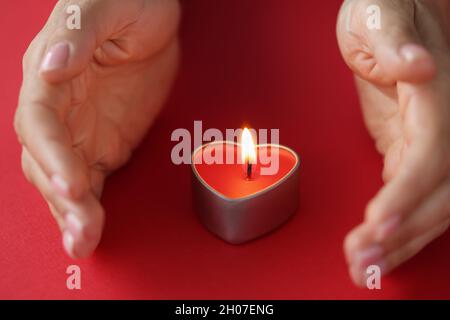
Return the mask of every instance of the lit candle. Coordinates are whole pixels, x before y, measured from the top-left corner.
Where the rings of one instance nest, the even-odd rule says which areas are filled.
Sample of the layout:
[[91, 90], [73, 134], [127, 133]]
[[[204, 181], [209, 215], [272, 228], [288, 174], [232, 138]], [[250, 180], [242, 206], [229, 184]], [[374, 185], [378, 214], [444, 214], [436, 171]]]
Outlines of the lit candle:
[[244, 171], [246, 175], [247, 180], [251, 180], [253, 171], [257, 169], [252, 167], [256, 165], [257, 155], [256, 157], [257, 150], [256, 152], [256, 147], [253, 141], [253, 138], [248, 128], [244, 128], [242, 135], [241, 142], [241, 159], [244, 166]]
[[[235, 244], [246, 242], [268, 233], [282, 224], [293, 214], [297, 211], [299, 194], [298, 184], [299, 176], [299, 158], [293, 150], [284, 146], [271, 144], [256, 145], [249, 130], [246, 127], [243, 131], [240, 144], [228, 141], [219, 141], [206, 144], [196, 149], [192, 154], [193, 188], [193, 198], [194, 208], [205, 227], [213, 233], [228, 242]], [[262, 160], [263, 156], [277, 162], [277, 171], [270, 174], [262, 174], [266, 164]], [[222, 163], [212, 163], [204, 161], [204, 157], [211, 154], [222, 155]], [[235, 161], [240, 154], [240, 161], [228, 162], [230, 153]]]

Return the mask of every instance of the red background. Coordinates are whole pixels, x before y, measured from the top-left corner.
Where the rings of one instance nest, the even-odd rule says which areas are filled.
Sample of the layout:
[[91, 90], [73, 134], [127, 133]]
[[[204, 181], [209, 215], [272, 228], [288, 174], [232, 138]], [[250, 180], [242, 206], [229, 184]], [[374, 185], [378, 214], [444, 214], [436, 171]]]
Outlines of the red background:
[[[82, 269], [82, 291], [66, 290], [66, 267], [73, 263], [63, 252], [59, 231], [44, 202], [22, 175], [20, 167], [20, 149], [13, 131], [12, 122], [21, 80], [21, 57], [31, 39], [42, 26], [55, 2], [30, 0], [2, 1], [0, 10], [1, 67], [0, 92], [1, 109], [0, 126], [0, 298], [147, 298], [151, 299], [238, 298], [292, 299], [311, 298], [450, 298], [450, 235], [445, 235], [382, 282], [383, 290], [377, 291], [355, 288], [349, 279], [341, 247], [345, 234], [362, 219], [364, 206], [381, 185], [380, 173], [382, 162], [364, 128], [351, 75], [339, 57], [334, 32], [336, 15], [341, 1], [199, 0], [185, 1], [181, 33], [183, 60], [177, 81], [167, 107], [130, 163], [107, 181], [103, 202], [107, 212], [107, 220], [102, 242], [92, 258], [76, 262]], [[281, 128], [281, 143], [296, 149], [302, 159], [299, 212], [282, 228], [266, 237], [242, 246], [229, 245], [214, 237], [201, 226], [191, 208], [190, 170], [188, 166], [175, 166], [170, 162], [171, 132], [180, 127], [192, 130], [194, 120], [203, 120], [204, 127], [237, 128], [246, 120], [255, 128]]]

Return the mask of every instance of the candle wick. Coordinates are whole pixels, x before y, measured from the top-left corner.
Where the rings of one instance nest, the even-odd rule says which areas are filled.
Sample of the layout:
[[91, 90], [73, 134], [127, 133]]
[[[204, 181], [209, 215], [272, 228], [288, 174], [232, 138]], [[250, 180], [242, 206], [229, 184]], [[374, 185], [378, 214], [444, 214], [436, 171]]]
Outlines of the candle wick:
[[247, 179], [251, 179], [252, 173], [252, 162], [251, 164], [249, 160], [247, 163]]

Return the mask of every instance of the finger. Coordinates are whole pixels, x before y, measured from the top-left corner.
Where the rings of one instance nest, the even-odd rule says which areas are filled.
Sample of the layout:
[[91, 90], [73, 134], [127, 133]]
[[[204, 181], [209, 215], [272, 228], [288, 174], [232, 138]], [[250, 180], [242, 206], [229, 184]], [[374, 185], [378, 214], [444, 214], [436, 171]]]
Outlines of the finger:
[[[104, 212], [97, 197], [91, 192], [87, 194], [82, 198], [75, 201], [62, 197], [54, 192], [51, 182], [40, 168], [38, 164], [24, 148], [22, 159], [23, 167], [26, 176], [29, 180], [41, 193], [48, 203], [51, 211], [59, 225], [63, 235], [63, 243], [66, 251], [72, 258], [80, 258], [89, 256], [95, 249], [100, 241], [104, 220]], [[97, 183], [97, 181], [92, 182]]]
[[392, 1], [388, 0], [366, 1], [353, 1], [349, 0], [343, 8], [338, 21], [338, 41], [345, 61], [356, 74], [365, 79], [380, 85], [392, 85], [397, 81], [422, 82], [432, 79], [436, 73], [436, 67], [432, 55], [424, 46], [414, 24], [415, 8], [414, 1]]
[[407, 101], [408, 105], [405, 117], [405, 130], [407, 147], [402, 151], [402, 162], [398, 167], [396, 175], [390, 182], [386, 184], [369, 204], [366, 211], [366, 219], [379, 226], [378, 233], [382, 235], [390, 230], [419, 206], [423, 199], [442, 183], [448, 175], [449, 164], [448, 159], [448, 145], [441, 137], [441, 127], [446, 127], [439, 118], [439, 112], [433, 112], [437, 103], [429, 93], [418, 92]]
[[350, 276], [357, 285], [364, 285], [366, 276], [365, 271], [369, 265], [379, 265], [383, 273], [389, 272], [402, 263], [410, 258], [422, 249], [428, 243], [437, 237], [448, 228], [450, 213], [449, 201], [450, 197], [450, 185], [447, 180], [426, 202], [393, 233], [391, 237], [380, 243], [376, 241], [376, 227], [369, 223], [364, 223], [353, 230], [347, 237], [345, 243], [345, 252], [349, 267]]
[[384, 250], [385, 254], [394, 251], [424, 234], [436, 226], [441, 224], [450, 218], [450, 179], [448, 179], [430, 196], [410, 215], [401, 223], [396, 226], [388, 235], [384, 234], [377, 234], [374, 240], [380, 243]]
[[371, 222], [365, 222], [350, 232], [346, 238], [344, 245], [345, 252], [348, 263], [356, 265], [361, 268], [381, 259], [385, 255], [395, 250], [416, 238], [426, 233], [450, 217], [450, 206], [449, 202], [450, 196], [450, 182], [447, 180], [433, 193], [431, 197], [403, 222], [396, 224], [395, 228], [388, 233], [383, 234], [386, 238], [379, 239], [380, 235], [378, 231], [377, 225]]
[[373, 243], [374, 228], [369, 224], [363, 223], [351, 231], [347, 236], [344, 242], [344, 251], [349, 269], [349, 275], [354, 283], [359, 286], [364, 286], [363, 277], [364, 273], [363, 272], [368, 266], [379, 262], [383, 255], [383, 247]]
[[380, 269], [382, 277], [387, 274], [417, 254], [427, 245], [435, 239], [442, 235], [448, 229], [450, 222], [446, 220], [435, 226], [430, 230], [418, 237], [405, 244], [395, 251], [375, 261], [371, 261], [364, 265], [359, 265], [353, 264], [349, 266], [349, 271], [352, 281], [358, 286], [363, 287], [366, 285], [367, 275], [367, 268], [372, 265], [377, 265]]
[[64, 229], [65, 224], [64, 221], [63, 217], [64, 217], [63, 213], [59, 211], [58, 210], [52, 203], [47, 201], [47, 204], [52, 215], [57, 223], [59, 228], [61, 231], [61, 233]]
[[90, 173], [92, 191], [97, 198], [100, 199], [103, 192], [104, 183], [105, 179], [105, 172], [99, 170], [93, 169], [91, 169], [91, 175]]
[[104, 211], [99, 201], [93, 193], [88, 193], [85, 198], [66, 214], [65, 219], [65, 229], [63, 233], [63, 242], [66, 252], [73, 258], [84, 258], [90, 256], [97, 247], [101, 239], [104, 222]]
[[370, 262], [377, 261], [381, 255], [382, 247], [373, 244], [373, 236], [375, 231], [372, 225], [367, 223], [362, 223], [351, 231], [346, 237], [344, 241], [344, 251], [347, 262], [350, 265], [365, 265]]
[[364, 287], [366, 284], [367, 275], [366, 270], [371, 265], [375, 265], [379, 267], [382, 275], [385, 275], [400, 265], [414, 256], [433, 240], [442, 235], [448, 228], [450, 222], [447, 220], [436, 226], [424, 234], [407, 243], [395, 251], [389, 254], [384, 258], [382, 254], [376, 259], [367, 260], [363, 263], [351, 263], [349, 266], [349, 273], [352, 280], [357, 286]]
[[58, 224], [61, 228], [62, 231], [64, 227], [64, 214], [67, 210], [67, 208], [70, 204], [65, 197], [62, 197], [55, 193], [52, 183], [45, 174], [38, 164], [32, 157], [25, 146], [22, 151], [22, 169], [28, 181], [35, 186], [50, 206], [51, 211], [54, 217]]
[[414, 256], [421, 251], [424, 247], [437, 238], [444, 234], [447, 230], [449, 226], [450, 222], [449, 220], [445, 220], [435, 226], [427, 232], [423, 234], [418, 237], [413, 239], [405, 244], [397, 250], [389, 254], [382, 260], [378, 263], [381, 269], [382, 275], [384, 275], [390, 272]]
[[[176, 33], [179, 17], [179, 6], [176, 0], [158, 1], [130, 0], [111, 0], [107, 1], [61, 1], [55, 7], [49, 20], [49, 30], [51, 30], [40, 68], [41, 76], [49, 82], [59, 82], [74, 78], [87, 68], [94, 56], [97, 63], [104, 65], [112, 65], [128, 61], [138, 61], [149, 57], [167, 44]], [[80, 11], [80, 29], [67, 28], [68, 11], [75, 6]], [[132, 33], [132, 37], [128, 37], [127, 33]]]
[[[40, 57], [40, 74], [46, 80], [52, 83], [57, 83], [71, 79], [83, 72], [92, 61], [96, 49], [119, 31], [124, 29], [127, 25], [136, 20], [143, 5], [144, 1], [132, 0], [134, 1], [109, 0], [111, 1], [61, 1], [57, 3], [47, 23], [44, 35], [47, 43]], [[75, 18], [79, 19], [79, 25], [68, 28], [68, 21]], [[114, 48], [120, 52], [119, 48]]]
[[32, 70], [24, 79], [19, 99], [19, 105], [15, 119], [15, 128], [21, 142], [27, 149], [53, 184], [56, 191], [66, 197], [78, 198], [84, 195], [89, 189], [89, 173], [84, 160], [73, 150], [71, 134], [64, 122], [65, 111], [69, 106], [70, 95], [67, 85], [52, 86], [41, 81], [32, 75]]

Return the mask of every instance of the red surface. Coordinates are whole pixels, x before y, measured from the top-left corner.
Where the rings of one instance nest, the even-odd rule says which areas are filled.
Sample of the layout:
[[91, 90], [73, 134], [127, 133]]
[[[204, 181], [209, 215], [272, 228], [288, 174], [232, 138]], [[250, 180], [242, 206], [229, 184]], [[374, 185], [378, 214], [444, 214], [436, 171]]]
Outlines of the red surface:
[[[186, 0], [181, 35], [184, 57], [179, 76], [167, 107], [130, 163], [107, 181], [103, 202], [108, 215], [103, 240], [93, 258], [76, 262], [82, 269], [82, 291], [66, 290], [66, 267], [74, 262], [63, 253], [59, 232], [39, 194], [26, 181], [20, 171], [20, 149], [11, 126], [21, 80], [21, 56], [30, 41], [46, 20], [54, 1], [17, 0], [0, 2], [1, 65], [0, 96], [1, 103], [0, 135], [0, 298], [286, 298], [450, 298], [450, 235], [445, 235], [383, 281], [381, 291], [358, 290], [350, 282], [341, 248], [344, 235], [362, 219], [364, 206], [381, 185], [380, 173], [382, 162], [364, 128], [351, 75], [342, 62], [337, 49], [334, 32], [335, 19], [340, 1], [210, 0]], [[171, 132], [176, 128], [192, 128], [194, 120], [204, 120], [203, 127], [237, 128], [246, 120], [255, 128], [280, 128], [280, 142], [297, 150], [302, 159], [300, 211], [285, 225], [269, 236], [241, 246], [229, 245], [213, 236], [200, 225], [191, 209], [190, 166], [175, 166], [170, 162]]]
[[[245, 165], [240, 164], [236, 161], [230, 163], [226, 163], [226, 154], [230, 152], [237, 160], [238, 151], [236, 145], [230, 144], [219, 144], [207, 145], [196, 152], [193, 157], [193, 162], [200, 178], [216, 191], [228, 198], [237, 199], [251, 195], [261, 191], [277, 183], [282, 179], [295, 167], [296, 161], [295, 155], [284, 149], [278, 148], [278, 149], [262, 146], [257, 146], [257, 153], [262, 152], [269, 159], [278, 162], [278, 169], [275, 174], [265, 175], [260, 175], [260, 169], [266, 167], [270, 167], [270, 164], [264, 165], [257, 162], [254, 166], [254, 173], [251, 179], [247, 179]], [[214, 153], [222, 157], [219, 163], [209, 164], [201, 159], [206, 151], [206, 156], [213, 156]], [[219, 158], [210, 158], [214, 160]]]

